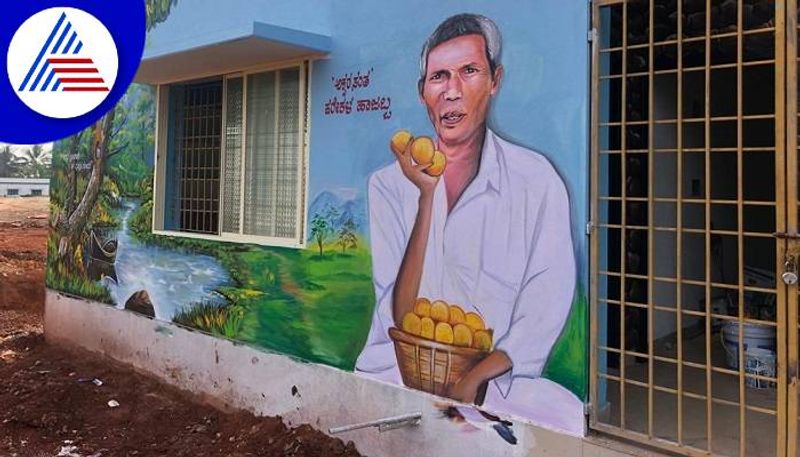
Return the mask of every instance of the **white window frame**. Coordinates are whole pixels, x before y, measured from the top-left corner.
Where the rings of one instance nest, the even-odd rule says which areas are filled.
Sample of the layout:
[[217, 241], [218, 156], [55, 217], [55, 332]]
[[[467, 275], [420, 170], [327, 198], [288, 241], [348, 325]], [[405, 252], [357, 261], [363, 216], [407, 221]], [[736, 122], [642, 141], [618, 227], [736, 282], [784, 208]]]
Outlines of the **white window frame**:
[[[164, 229], [165, 193], [167, 155], [169, 146], [167, 135], [169, 124], [169, 90], [171, 85], [196, 81], [196, 79], [176, 81], [157, 85], [157, 105], [155, 127], [155, 156], [153, 208], [151, 229], [153, 234], [178, 237], [301, 249], [306, 248], [308, 235], [307, 231], [306, 216], [308, 205], [310, 124], [311, 118], [309, 109], [311, 98], [309, 83], [311, 79], [312, 61], [299, 60], [286, 62], [267, 64], [217, 76], [222, 79], [222, 108], [220, 150], [220, 180], [217, 234], [203, 234]], [[296, 68], [300, 70], [299, 96], [299, 114], [301, 122], [298, 141], [301, 146], [301, 164], [297, 167], [298, 181], [296, 200], [298, 210], [296, 216], [297, 238], [287, 238], [244, 234], [244, 196], [247, 126], [247, 77], [253, 74]], [[239, 233], [223, 232], [224, 219], [224, 170], [226, 147], [227, 95], [227, 79], [242, 77], [242, 119], [240, 212]]]

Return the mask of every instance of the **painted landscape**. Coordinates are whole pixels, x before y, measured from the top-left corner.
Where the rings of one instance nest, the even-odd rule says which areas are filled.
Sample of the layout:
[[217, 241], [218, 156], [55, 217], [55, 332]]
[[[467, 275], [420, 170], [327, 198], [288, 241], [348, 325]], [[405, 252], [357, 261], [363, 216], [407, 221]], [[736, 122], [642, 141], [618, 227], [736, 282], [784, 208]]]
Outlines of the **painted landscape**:
[[[60, 141], [54, 146], [54, 172], [51, 207], [53, 226], [72, 220], [75, 226], [53, 231], [48, 242], [50, 253], [47, 274], [48, 287], [154, 317], [312, 361], [351, 370], [366, 337], [374, 301], [369, 252], [364, 233], [365, 206], [362, 198], [330, 191], [321, 192], [311, 205], [312, 226], [307, 250], [268, 247], [159, 236], [151, 233], [154, 92], [146, 86], [133, 86], [117, 110], [113, 127], [101, 124], [80, 135]], [[109, 266], [96, 257], [97, 243], [113, 246], [115, 256]], [[96, 140], [105, 130], [111, 133], [105, 142]], [[102, 150], [92, 158], [89, 150]], [[65, 237], [62, 233], [75, 233], [74, 238]], [[77, 211], [85, 207], [85, 215]]]

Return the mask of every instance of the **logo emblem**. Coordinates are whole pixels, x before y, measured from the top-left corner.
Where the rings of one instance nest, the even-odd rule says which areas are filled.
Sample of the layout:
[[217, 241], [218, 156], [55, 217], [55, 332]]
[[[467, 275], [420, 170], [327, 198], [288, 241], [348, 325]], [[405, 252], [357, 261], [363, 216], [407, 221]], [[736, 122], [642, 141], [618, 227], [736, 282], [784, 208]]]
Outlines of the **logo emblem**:
[[24, 104], [38, 113], [48, 117], [63, 119], [78, 117], [91, 111], [102, 103], [108, 96], [116, 81], [119, 64], [117, 49], [113, 38], [103, 23], [87, 12], [76, 8], [48, 8], [30, 17], [16, 31], [9, 45], [7, 59], [8, 76], [15, 93]]

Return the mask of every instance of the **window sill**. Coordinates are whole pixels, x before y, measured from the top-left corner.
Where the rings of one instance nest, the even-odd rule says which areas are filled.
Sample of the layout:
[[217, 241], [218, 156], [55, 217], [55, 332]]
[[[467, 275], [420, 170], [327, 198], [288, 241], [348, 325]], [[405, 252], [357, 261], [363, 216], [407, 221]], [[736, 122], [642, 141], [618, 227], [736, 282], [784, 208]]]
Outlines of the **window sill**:
[[225, 233], [221, 235], [214, 235], [191, 233], [167, 230], [151, 230], [154, 235], [168, 236], [170, 237], [196, 239], [218, 242], [225, 242], [247, 244], [253, 244], [271, 247], [277, 247], [299, 249], [306, 249], [306, 244], [294, 239], [246, 235]]

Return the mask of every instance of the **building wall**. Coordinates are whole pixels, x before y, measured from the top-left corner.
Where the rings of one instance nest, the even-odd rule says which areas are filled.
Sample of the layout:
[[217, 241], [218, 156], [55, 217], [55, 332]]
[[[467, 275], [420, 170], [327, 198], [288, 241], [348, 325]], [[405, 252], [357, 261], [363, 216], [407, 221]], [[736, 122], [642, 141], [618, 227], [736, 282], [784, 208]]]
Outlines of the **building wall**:
[[[375, 311], [383, 290], [374, 272], [393, 268], [375, 255], [376, 246], [370, 212], [381, 204], [368, 200], [368, 180], [395, 160], [387, 146], [394, 131], [405, 128], [417, 135], [435, 135], [417, 91], [420, 48], [439, 22], [466, 9], [459, 1], [433, 5], [420, 1], [385, 4], [363, 1], [337, 5], [304, 1], [296, 8], [278, 8], [271, 2], [237, 2], [220, 15], [211, 1], [179, 2], [170, 17], [150, 34], [146, 56], [156, 57], [207, 44], [234, 28], [259, 20], [331, 35], [334, 51], [312, 64], [310, 91], [310, 153], [307, 219], [311, 233], [314, 219], [323, 218], [334, 228], [319, 246], [312, 240], [301, 250], [152, 235], [152, 166], [138, 158], [152, 149], [154, 92], [134, 87], [125, 102], [125, 131], [135, 144], [109, 159], [108, 170], [88, 224], [72, 242], [75, 251], [63, 255], [57, 232], [50, 237], [47, 282], [50, 289], [144, 313], [283, 354], [353, 372], [364, 347], [385, 338], [380, 312]], [[583, 407], [588, 382], [587, 289], [588, 256], [584, 228], [587, 221], [588, 175], [588, 4], [551, 0], [516, 4], [476, 1], [468, 10], [493, 19], [503, 35], [503, 76], [489, 115], [489, 127], [518, 151], [525, 166], [505, 172], [528, 177], [527, 163], [538, 169], [549, 186], [559, 207], [543, 205], [547, 192], [537, 201], [523, 200], [537, 186], [537, 177], [502, 195], [523, 213], [537, 207], [530, 219], [518, 218], [485, 244], [463, 244], [458, 254], [495, 257], [495, 264], [482, 262], [478, 289], [490, 276], [513, 292], [491, 295], [498, 288], [479, 290], [486, 303], [469, 303], [469, 293], [429, 297], [458, 303], [468, 311], [482, 309], [489, 328], [510, 328], [493, 336], [497, 344], [516, 328], [518, 354], [542, 354], [539, 367], [526, 375], [520, 362], [509, 374], [489, 381], [498, 402], [486, 404], [495, 412], [520, 416], [541, 425], [575, 434], [583, 433]], [[85, 164], [78, 175], [76, 200], [85, 195], [92, 165], [68, 152], [68, 141], [61, 141], [54, 150], [54, 211], [61, 213], [75, 207], [67, 191], [76, 160]], [[544, 230], [568, 248], [543, 256], [546, 245], [523, 256], [514, 250], [508, 233], [531, 234], [521, 241], [530, 246]], [[339, 246], [336, 235], [348, 218], [356, 228], [357, 246]], [[112, 266], [102, 262], [93, 246], [96, 242], [116, 251]], [[521, 267], [499, 273], [506, 265], [500, 249], [527, 262]], [[564, 276], [549, 278], [548, 265], [566, 266]], [[559, 217], [554, 229], [541, 222], [553, 210]], [[550, 322], [558, 322], [550, 341], [545, 335]], [[393, 352], [385, 357], [387, 366], [398, 365]], [[377, 109], [363, 109], [365, 100], [376, 101]], [[492, 231], [491, 217], [479, 221]], [[527, 300], [514, 298], [527, 289]], [[508, 308], [498, 313], [491, 303]], [[505, 390], [501, 378], [512, 381]], [[360, 87], [347, 86], [358, 78]]]
[[0, 196], [4, 197], [9, 195], [9, 190], [17, 190], [17, 196], [30, 196], [36, 191], [40, 191], [42, 196], [46, 196], [49, 195], [49, 179], [30, 179], [8, 178], [0, 178]]

